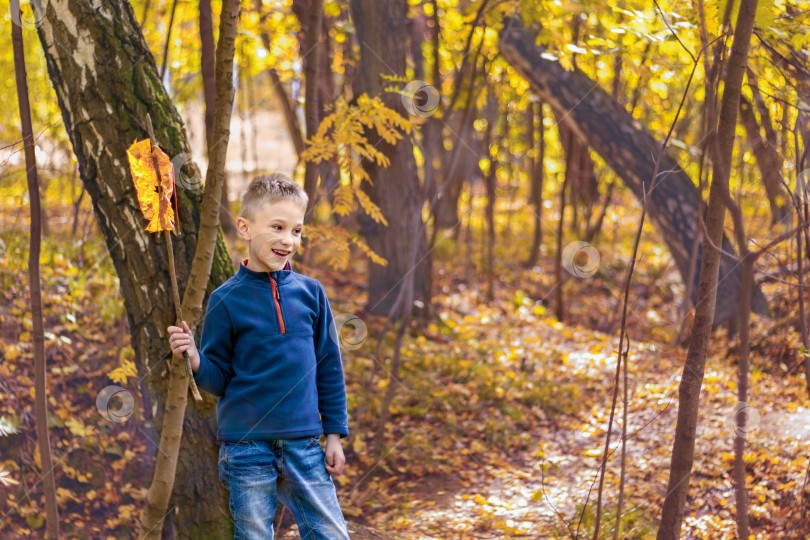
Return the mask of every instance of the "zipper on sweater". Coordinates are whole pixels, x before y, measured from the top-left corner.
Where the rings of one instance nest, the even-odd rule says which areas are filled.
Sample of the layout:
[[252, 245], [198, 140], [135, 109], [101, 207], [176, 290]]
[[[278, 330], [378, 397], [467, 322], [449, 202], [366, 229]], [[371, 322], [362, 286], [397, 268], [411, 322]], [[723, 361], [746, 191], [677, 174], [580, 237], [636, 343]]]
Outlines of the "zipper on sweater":
[[269, 277], [272, 287], [273, 293], [273, 297], [275, 304], [277, 315], [278, 317], [280, 333], [283, 334], [285, 333], [285, 327], [282, 313], [280, 303], [280, 295], [276, 281], [271, 277]]

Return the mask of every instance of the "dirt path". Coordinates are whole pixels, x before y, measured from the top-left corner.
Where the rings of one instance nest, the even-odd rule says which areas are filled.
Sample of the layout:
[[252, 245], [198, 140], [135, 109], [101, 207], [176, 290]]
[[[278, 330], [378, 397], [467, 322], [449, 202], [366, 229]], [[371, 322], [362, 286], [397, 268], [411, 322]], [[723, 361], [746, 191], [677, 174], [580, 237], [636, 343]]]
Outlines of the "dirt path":
[[[414, 527], [406, 537], [427, 539], [524, 537], [547, 538], [565, 534], [569, 523], [572, 533], [576, 531], [582, 505], [591, 489], [590, 501], [595, 501], [598, 486], [596, 472], [601, 461], [609, 414], [609, 407], [599, 405], [580, 418], [560, 416], [542, 423], [529, 437], [535, 444], [525, 449], [478, 463], [488, 481], [461, 489], [444, 504], [437, 504], [415, 511], [412, 517]], [[634, 483], [648, 475], [649, 471], [668, 465], [662, 454], [671, 447], [671, 440], [662, 434], [674, 423], [675, 406], [669, 406], [676, 392], [678, 371], [663, 372], [650, 370], [654, 352], [644, 345], [635, 348], [630, 361], [637, 362], [630, 375], [636, 390], [632, 400], [629, 429], [631, 433], [641, 430], [627, 448], [628, 473]], [[589, 334], [593, 341], [609, 346], [613, 340], [607, 336], [579, 331], [571, 338], [559, 330], [553, 348], [568, 351], [567, 360], [570, 371], [580, 382], [583, 392], [601, 390], [604, 404], [609, 405], [608, 389], [613, 375], [615, 358], [599, 353], [570, 353], [580, 348], [582, 338]], [[612, 456], [606, 481], [604, 500], [616, 501], [619, 446], [621, 434], [620, 419], [615, 417], [611, 447], [616, 453]]]
[[[613, 337], [544, 320], [508, 330], [511, 340], [527, 339], [541, 326], [548, 358], [560, 358], [569, 376], [594, 405], [582, 414], [546, 416], [529, 435], [527, 447], [505, 453], [495, 446], [474, 458], [480, 481], [451, 490], [427, 492], [428, 497], [413, 500], [406, 515], [393, 522], [375, 522], [376, 529], [392, 539], [542, 538], [573, 537], [579, 528], [580, 537], [591, 537], [598, 485], [597, 469], [602, 458], [610, 409], [617, 343]], [[630, 398], [622, 538], [653, 538], [665, 494], [677, 407], [677, 392], [685, 351], [656, 344], [633, 343], [629, 357]], [[796, 530], [798, 517], [794, 502], [802, 486], [810, 428], [810, 412], [796, 406], [807, 399], [796, 379], [777, 380], [756, 375], [752, 376], [747, 457], [752, 471], [748, 484], [753, 529], [757, 538], [802, 538], [804, 533]], [[713, 350], [705, 372], [695, 463], [683, 530], [683, 538], [734, 538], [734, 497], [731, 473], [736, 371], [725, 350]], [[618, 495], [621, 443], [621, 394], [611, 437], [611, 454], [605, 479], [602, 536], [610, 537]], [[582, 509], [587, 498], [591, 503], [583, 518]]]

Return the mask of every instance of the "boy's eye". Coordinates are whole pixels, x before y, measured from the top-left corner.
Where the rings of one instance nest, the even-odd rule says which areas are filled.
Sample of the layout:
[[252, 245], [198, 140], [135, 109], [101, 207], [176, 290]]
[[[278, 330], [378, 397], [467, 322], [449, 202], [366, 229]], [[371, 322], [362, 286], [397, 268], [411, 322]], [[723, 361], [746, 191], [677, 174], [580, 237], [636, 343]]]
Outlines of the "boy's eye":
[[300, 229], [298, 229], [294, 232], [299, 235], [302, 234], [302, 230]]

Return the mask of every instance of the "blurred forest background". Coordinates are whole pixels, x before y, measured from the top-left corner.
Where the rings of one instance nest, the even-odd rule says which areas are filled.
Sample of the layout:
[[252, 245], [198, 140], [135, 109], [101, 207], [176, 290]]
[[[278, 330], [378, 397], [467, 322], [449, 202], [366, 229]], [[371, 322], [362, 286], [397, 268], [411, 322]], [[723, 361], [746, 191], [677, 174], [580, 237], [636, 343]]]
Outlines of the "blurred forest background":
[[[289, 174], [311, 195], [304, 242], [292, 267], [324, 283], [338, 324], [347, 386], [351, 436], [343, 440], [348, 467], [334, 482], [353, 538], [807, 538], [810, 533], [810, 357], [807, 325], [810, 177], [810, 2], [781, 0], [630, 0], [618, 4], [595, 0], [50, 0], [32, 3], [11, 1], [0, 32], [0, 399], [0, 536], [87, 538], [226, 538], [233, 535], [226, 493], [218, 480], [215, 399], [195, 400], [174, 389], [166, 327], [176, 321], [165, 239], [145, 232], [126, 159], [128, 145], [148, 137], [146, 114], [176, 170], [178, 230], [172, 235], [184, 317], [199, 329], [209, 293], [234, 273], [248, 248], [233, 229], [241, 192], [254, 175], [274, 171]], [[298, 538], [292, 515], [280, 508], [276, 518], [280, 538]], [[164, 449], [161, 432], [183, 427], [175, 449]], [[207, 263], [195, 268], [197, 244], [207, 251]]]

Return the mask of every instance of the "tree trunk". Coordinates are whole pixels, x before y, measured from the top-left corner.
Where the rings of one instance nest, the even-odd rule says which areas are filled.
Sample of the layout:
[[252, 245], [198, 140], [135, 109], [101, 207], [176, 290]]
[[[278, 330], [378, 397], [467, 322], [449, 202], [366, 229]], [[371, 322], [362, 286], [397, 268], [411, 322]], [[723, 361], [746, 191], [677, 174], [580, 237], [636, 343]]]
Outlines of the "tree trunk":
[[[323, 0], [310, 0], [304, 15], [298, 15], [301, 25], [305, 32], [304, 44], [302, 57], [305, 76], [305, 114], [306, 134], [307, 138], [312, 138], [316, 132], [320, 121], [319, 92], [319, 79], [322, 59], [321, 32], [321, 23], [323, 15]], [[313, 212], [318, 202], [318, 173], [321, 165], [310, 161], [305, 164], [304, 188], [309, 198], [309, 204], [308, 213]]]
[[211, 132], [213, 128], [215, 102], [216, 98], [215, 67], [215, 44], [213, 34], [213, 30], [211, 0], [199, 0], [199, 18], [201, 53], [201, 74], [202, 78], [205, 108], [205, 123], [207, 148], [211, 147]]
[[[336, 23], [325, 14], [321, 19], [322, 50], [320, 63], [319, 90], [319, 116], [320, 122], [327, 115], [334, 101], [339, 95], [336, 89], [333, 68], [335, 55], [334, 44], [330, 39], [329, 29]], [[319, 165], [320, 185], [331, 205], [334, 199], [334, 192], [340, 184], [340, 172], [337, 159], [334, 158], [328, 161], [322, 161]], [[343, 56], [344, 62], [344, 72], [342, 79], [346, 74], [346, 56]], [[341, 23], [348, 20], [348, 13], [341, 18]], [[342, 217], [333, 213], [333, 219]]]
[[[371, 248], [386, 259], [388, 263], [385, 267], [369, 262], [368, 277], [368, 311], [377, 314], [387, 314], [396, 297], [396, 291], [404, 274], [415, 271], [414, 299], [422, 302], [429, 312], [431, 298], [430, 259], [427, 255], [425, 232], [413, 238], [411, 216], [421, 213], [424, 196], [420, 193], [412, 143], [407, 135], [394, 146], [381, 139], [372, 131], [368, 139], [391, 160], [387, 169], [365, 160], [363, 166], [373, 180], [373, 185], [363, 182], [363, 187], [373, 202], [379, 206], [389, 225], [385, 227], [363, 214], [359, 216], [361, 230]], [[361, 63], [355, 81], [355, 96], [365, 92], [370, 96], [379, 96], [388, 107], [402, 114], [406, 113], [399, 96], [384, 92], [383, 87], [387, 85], [380, 75], [406, 76], [405, 52], [398, 44], [406, 42], [404, 6], [396, 0], [352, 0], [350, 5], [360, 50]], [[413, 241], [419, 243], [416, 269], [411, 267], [410, 253]]]
[[[175, 325], [181, 325], [182, 321], [188, 322], [191, 329], [195, 329], [202, 316], [201, 308], [209, 279], [216, 246], [216, 239], [219, 228], [220, 203], [225, 174], [225, 164], [229, 135], [229, 129], [234, 98], [233, 76], [235, 43], [240, 4], [239, 0], [224, 0], [222, 4], [216, 66], [216, 80], [217, 96], [208, 152], [208, 166], [200, 216], [200, 224], [191, 271], [181, 306], [176, 309]], [[182, 438], [183, 419], [186, 407], [190, 372], [190, 365], [183, 366], [185, 360], [171, 356], [169, 387], [166, 400], [166, 413], [162, 427], [159, 450], [151, 486], [147, 494], [140, 539], [159, 540], [161, 534], [176, 471], [177, 459]], [[174, 279], [175, 271], [173, 257], [169, 261], [170, 277]], [[167, 249], [172, 250], [171, 234], [166, 231]], [[175, 287], [173, 291], [174, 302], [180, 303], [180, 299]]]
[[162, 57], [162, 62], [160, 72], [160, 79], [165, 81], [166, 72], [168, 64], [169, 51], [171, 42], [171, 36], [173, 24], [175, 17], [178, 0], [173, 0], [172, 2], [164, 45]]
[[[334, 75], [332, 68], [334, 57], [334, 52], [332, 43], [330, 39], [329, 30], [333, 26], [333, 21], [324, 12], [323, 16], [319, 17], [321, 26], [320, 34], [321, 38], [320, 42], [322, 48], [319, 65], [319, 118], [322, 119], [325, 115], [326, 108], [336, 99]], [[322, 9], [323, 11], [323, 0], [318, 0]]]
[[[535, 92], [559, 114], [563, 116], [566, 124], [573, 129], [579, 139], [601, 155], [639, 199], [643, 199], [645, 190], [650, 188], [655, 161], [660, 145], [632, 116], [623, 109], [606, 93], [581, 72], [568, 72], [557, 62], [544, 59], [540, 55], [544, 49], [535, 45], [535, 35], [521, 26], [519, 19], [510, 19], [501, 33], [499, 47], [506, 60], [525, 78]], [[692, 181], [671, 157], [665, 153], [660, 166], [661, 175], [649, 197], [650, 216], [666, 244], [683, 279], [688, 279], [690, 252], [695, 239], [694, 224], [698, 218], [697, 195]], [[714, 313], [714, 326], [735, 319], [741, 280], [741, 270], [736, 260], [723, 254], [720, 263], [720, 280], [717, 293], [717, 308]], [[768, 314], [768, 302], [758, 287], [754, 292], [752, 306], [755, 313]], [[721, 243], [724, 251], [732, 253], [735, 249], [724, 237]]]
[[421, 11], [414, 13], [405, 19], [405, 24], [408, 37], [408, 48], [407, 46], [408, 58], [413, 66], [415, 79], [423, 81], [425, 79], [424, 60], [421, 48], [423, 43], [429, 36], [426, 25], [426, 20]]
[[[289, 97], [279, 76], [275, 69], [270, 68], [266, 70], [270, 80], [271, 86], [276, 95], [279, 100], [287, 129], [289, 135], [294, 147], [299, 160], [305, 148], [304, 140], [295, 110], [295, 105]], [[270, 37], [266, 30], [265, 20], [269, 14], [263, 12], [262, 0], [254, 0], [254, 9], [259, 16], [260, 37], [263, 45], [266, 50], [271, 50], [271, 44]]]
[[[213, 35], [211, 0], [199, 0], [199, 17], [201, 52], [201, 74], [203, 82], [203, 88], [205, 108], [206, 148], [211, 146], [211, 134], [214, 118], [214, 110], [216, 94], [216, 88], [214, 68], [215, 64], [215, 47]], [[221, 195], [220, 222], [224, 231], [230, 234], [236, 232], [235, 222], [230, 211], [229, 202], [229, 190], [226, 176]], [[243, 137], [242, 144], [246, 145]]]
[[[285, 89], [284, 84], [281, 80], [277, 72], [273, 69], [268, 69], [267, 71], [271, 84], [276, 95], [279, 100], [285, 120], [285, 124], [299, 160], [301, 155], [305, 149], [305, 143], [295, 110], [295, 106], [293, 104]], [[266, 32], [262, 31], [262, 39], [268, 51], [270, 47], [270, 42]]]
[[734, 456], [733, 475], [734, 481], [738, 538], [749, 538], [749, 503], [746, 486], [746, 479], [744, 455], [748, 421], [748, 415], [752, 410], [747, 405], [748, 377], [750, 354], [750, 311], [751, 293], [754, 283], [754, 269], [755, 257], [746, 250], [743, 254], [742, 270], [742, 287], [739, 312], [738, 361], [738, 368], [737, 403], [733, 420], [734, 432]]
[[[529, 133], [529, 145], [536, 153], [530, 161], [531, 187], [529, 204], [534, 207], [534, 225], [533, 240], [526, 266], [529, 268], [535, 265], [539, 258], [542, 241], [542, 224], [545, 142], [544, 113], [544, 105], [541, 101], [536, 104], [530, 102], [527, 118]], [[535, 107], [538, 115], [537, 123], [539, 131], [539, 149], [535, 148]]]
[[[759, 168], [772, 214], [772, 223], [775, 224], [790, 216], [783, 191], [782, 182], [782, 169], [783, 159], [776, 148], [763, 139], [760, 133], [760, 126], [756, 119], [751, 103], [742, 95], [740, 101], [740, 117]], [[781, 204], [778, 198], [782, 197]]]
[[[327, 108], [335, 98], [333, 76], [331, 67], [334, 56], [329, 36], [330, 19], [324, 13], [323, 0], [293, 0], [292, 10], [299, 22], [301, 29], [298, 34], [298, 39], [304, 71], [305, 89], [305, 101], [304, 105], [306, 134], [308, 138], [315, 134], [320, 123], [329, 113]], [[340, 184], [340, 175], [337, 159], [333, 159], [319, 163], [305, 162], [304, 188], [309, 197], [308, 215], [309, 217], [325, 194], [331, 205], [334, 199], [334, 191]], [[311, 254], [307, 248], [310, 242], [305, 238], [302, 244], [302, 259], [305, 263]], [[336, 223], [342, 223], [341, 216], [333, 214]]]
[[[118, 0], [91, 2], [87, 0], [50, 0], [38, 31], [51, 79], [80, 170], [81, 179], [90, 197], [121, 284], [138, 370], [157, 410], [154, 415], [155, 426], [162, 426], [168, 381], [166, 360], [170, 355], [165, 327], [174, 324], [175, 314], [171, 296], [166, 248], [146, 231], [128, 170], [126, 150], [134, 140], [147, 138], [146, 113], [152, 114], [157, 137], [168, 155], [175, 157], [178, 180], [179, 230], [174, 247], [181, 295], [187, 281], [196, 244], [202, 193], [198, 182], [183, 180], [198, 179], [199, 172], [190, 158], [190, 149], [183, 124], [158, 78], [155, 62], [145, 43], [129, 2]], [[215, 400], [206, 394], [202, 403], [189, 402], [184, 424], [171, 505], [178, 510], [171, 513], [180, 538], [220, 538], [232, 535], [226, 494], [218, 479], [218, 444], [216, 440]], [[220, 232], [218, 236], [208, 291], [233, 274], [233, 268]]]
[[[431, 148], [431, 153], [436, 148], [444, 166], [441, 170], [441, 176], [430, 188], [429, 197], [432, 201], [436, 192], [441, 191], [434, 213], [435, 220], [434, 227], [436, 231], [457, 226], [459, 222], [458, 213], [458, 201], [464, 181], [472, 182], [475, 177], [483, 177], [478, 168], [478, 163], [480, 155], [488, 155], [480, 138], [476, 136], [473, 121], [477, 114], [474, 89], [478, 70], [476, 60], [462, 65], [456, 76], [456, 80], [460, 86], [466, 86], [464, 91], [458, 89], [454, 94], [453, 109], [445, 111], [442, 120], [431, 114], [425, 126], [433, 140], [427, 140], [425, 146]], [[453, 149], [448, 152], [444, 148], [442, 132], [445, 126]], [[434, 87], [434, 91], [439, 92], [438, 87]]]
[[[563, 278], [562, 269], [562, 259], [564, 226], [564, 217], [566, 205], [566, 200], [565, 193], [571, 177], [573, 173], [572, 168], [575, 151], [567, 152], [566, 158], [566, 162], [563, 182], [560, 188], [559, 197], [559, 219], [557, 225], [555, 257], [555, 265], [554, 269], [555, 275], [555, 315], [558, 321], [563, 322], [565, 313], [564, 312]], [[574, 132], [571, 130], [568, 131], [568, 147], [574, 150], [576, 147], [573, 142]]]
[[[793, 201], [799, 228], [796, 233], [796, 243], [797, 249], [796, 253], [797, 275], [797, 297], [799, 309], [800, 329], [801, 342], [805, 350], [810, 349], [810, 343], [808, 337], [808, 328], [804, 296], [805, 298], [803, 259], [804, 261], [803, 247], [803, 238], [807, 238], [808, 234], [804, 226], [806, 222], [804, 209], [807, 205], [804, 199], [795, 194], [790, 194]], [[805, 355], [804, 361], [805, 377], [805, 382], [809, 397], [810, 395], [810, 355]]]
[[726, 202], [742, 80], [746, 68], [748, 51], [756, 10], [757, 0], [742, 0], [740, 6], [727, 67], [718, 126], [710, 144], [712, 151], [712, 178], [706, 220], [706, 240], [704, 244], [694, 321], [687, 355], [679, 387], [679, 404], [668, 486], [662, 513], [662, 520], [657, 536], [659, 540], [679, 539], [694, 455], [700, 395], [716, 298], [718, 293], [718, 279], [722, 264], [718, 248], [722, 241]]
[[[574, 219], [572, 219], [571, 228], [577, 237], [581, 237], [579, 231], [582, 224], [586, 230], [590, 225], [590, 219], [594, 205], [598, 202], [599, 197], [598, 184], [594, 169], [594, 165], [588, 146], [575, 137], [569, 139], [568, 133], [570, 129], [565, 122], [562, 114], [558, 111], [554, 111], [560, 135], [560, 140], [566, 155], [573, 151], [572, 173], [569, 178], [571, 199], [569, 203], [574, 213]], [[578, 210], [581, 206], [583, 210], [583, 223], [579, 223]]]
[[[500, 144], [493, 143], [496, 139], [496, 124], [499, 119], [498, 103], [491, 88], [488, 89], [486, 111], [487, 127], [485, 135], [484, 144], [486, 151], [485, 157], [489, 160], [489, 167], [484, 179], [486, 194], [485, 216], [486, 228], [485, 250], [482, 254], [482, 267], [486, 272], [486, 302], [490, 303], [494, 301], [493, 274], [494, 259], [493, 253], [496, 237], [494, 213], [495, 208], [497, 172], [499, 165], [499, 158]], [[506, 127], [506, 114], [503, 114], [504, 132]], [[506, 137], [507, 133], [503, 133], [500, 137]]]
[[[428, 201], [433, 201], [439, 187], [439, 181], [442, 171], [446, 170], [443, 165], [445, 156], [442, 130], [444, 122], [434, 114], [428, 117], [422, 127], [422, 148], [424, 160], [424, 177], [423, 190]], [[432, 86], [438, 93], [442, 86], [440, 44], [440, 24], [436, 0], [429, 0], [432, 4], [434, 10], [432, 14], [432, 28], [430, 32], [432, 63]], [[434, 224], [431, 236], [431, 247], [435, 243], [436, 233], [439, 229], [437, 216], [443, 212], [437, 207], [441, 204], [440, 200], [434, 211]], [[454, 238], [458, 238], [459, 227], [455, 231]], [[437, 105], [441, 106], [441, 98]], [[464, 188], [462, 184], [459, 192]]]
[[[478, 115], [468, 113], [465, 107], [474, 107], [474, 103], [468, 103], [463, 109], [454, 111], [448, 120], [449, 127], [454, 147], [443, 160], [448, 162], [448, 157], [458, 151], [457, 163], [451, 172], [450, 176], [443, 178], [445, 186], [437, 186], [441, 191], [441, 195], [436, 206], [435, 215], [435, 227], [440, 230], [455, 227], [459, 224], [458, 208], [459, 198], [465, 181], [472, 182], [481, 172], [478, 166], [479, 157], [484, 154], [485, 150], [473, 127], [473, 120]], [[444, 148], [440, 147], [440, 152], [444, 152]], [[436, 132], [441, 130], [440, 124]], [[461, 147], [456, 149], [456, 144]]]
[[[41, 465], [46, 513], [46, 538], [53, 540], [59, 539], [59, 517], [47, 418], [48, 412], [47, 375], [46, 363], [41, 281], [40, 276], [40, 260], [42, 229], [42, 217], [40, 201], [40, 190], [37, 169], [26, 72], [22, 27], [13, 20], [11, 26], [11, 33], [19, 114], [21, 123], [30, 206], [30, 242], [28, 266], [34, 357], [35, 385], [35, 421], [37, 444]], [[12, 1], [11, 9], [19, 9], [19, 5]], [[11, 13], [19, 21], [19, 13]]]

